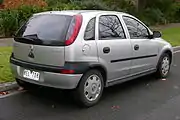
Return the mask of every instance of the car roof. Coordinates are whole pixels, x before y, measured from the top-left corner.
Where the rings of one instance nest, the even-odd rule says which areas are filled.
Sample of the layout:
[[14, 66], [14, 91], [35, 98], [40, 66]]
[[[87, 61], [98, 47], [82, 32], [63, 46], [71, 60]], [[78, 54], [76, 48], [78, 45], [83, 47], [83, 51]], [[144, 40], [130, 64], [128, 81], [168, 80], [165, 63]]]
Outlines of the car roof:
[[69, 15], [84, 14], [92, 14], [96, 15], [104, 13], [115, 13], [122, 14], [126, 14], [126, 13], [114, 11], [110, 11], [96, 10], [65, 10], [61, 11], [51, 11], [43, 12], [35, 14], [35, 15], [50, 14], [58, 14], [63, 15], [61, 14], [65, 15]]

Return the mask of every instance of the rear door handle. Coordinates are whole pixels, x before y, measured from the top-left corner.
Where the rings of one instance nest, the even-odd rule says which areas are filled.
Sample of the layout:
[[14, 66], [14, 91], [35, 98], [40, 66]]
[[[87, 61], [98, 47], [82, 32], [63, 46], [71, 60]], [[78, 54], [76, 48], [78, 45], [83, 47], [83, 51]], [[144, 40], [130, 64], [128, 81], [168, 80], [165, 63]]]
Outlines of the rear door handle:
[[110, 48], [108, 47], [104, 47], [103, 50], [104, 53], [106, 54], [110, 52]]
[[134, 50], [139, 50], [139, 45], [134, 45]]

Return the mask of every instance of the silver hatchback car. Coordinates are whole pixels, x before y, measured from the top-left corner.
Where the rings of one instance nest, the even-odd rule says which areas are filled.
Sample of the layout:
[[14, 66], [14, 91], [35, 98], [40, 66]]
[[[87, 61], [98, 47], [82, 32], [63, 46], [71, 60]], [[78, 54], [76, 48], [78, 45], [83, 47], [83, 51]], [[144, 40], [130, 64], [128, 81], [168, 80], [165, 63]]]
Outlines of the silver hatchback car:
[[173, 56], [172, 46], [161, 38], [161, 33], [157, 31], [152, 32], [145, 24], [136, 18], [126, 13], [110, 11], [96, 11], [84, 10], [72, 11], [53, 11], [34, 14], [17, 32], [14, 38], [13, 51], [10, 59], [12, 71], [15, 76], [17, 82], [20, 86], [27, 87], [28, 83], [63, 89], [73, 89], [78, 102], [82, 105], [88, 107], [95, 105], [100, 99], [102, 95], [104, 87], [108, 87], [120, 83], [140, 77], [148, 74], [155, 73], [157, 77], [164, 78], [168, 75]]

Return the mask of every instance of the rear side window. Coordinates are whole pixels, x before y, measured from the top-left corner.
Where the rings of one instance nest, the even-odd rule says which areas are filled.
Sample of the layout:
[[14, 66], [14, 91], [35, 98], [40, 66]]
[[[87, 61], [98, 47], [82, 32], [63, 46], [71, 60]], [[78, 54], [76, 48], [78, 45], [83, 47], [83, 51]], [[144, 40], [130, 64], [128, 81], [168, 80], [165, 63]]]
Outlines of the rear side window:
[[[60, 45], [64, 45], [65, 40], [66, 38], [66, 34], [70, 23], [72, 19], [72, 16], [63, 15], [59, 15], [49, 14], [47, 15], [38, 15], [31, 18], [30, 19], [27, 23], [23, 25], [17, 33], [16, 36], [15, 40], [26, 43], [30, 43], [28, 41], [28, 39], [32, 39], [34, 44], [49, 45], [55, 46]], [[22, 38], [22, 37], [24, 38], [24, 37], [29, 38], [21, 40], [17, 38]]]
[[118, 39], [125, 39], [125, 36], [124, 31], [118, 17], [114, 15], [103, 15], [105, 16], [101, 16], [99, 19], [99, 39], [102, 40]]
[[95, 18], [92, 18], [89, 22], [86, 28], [84, 36], [84, 40], [95, 40]]

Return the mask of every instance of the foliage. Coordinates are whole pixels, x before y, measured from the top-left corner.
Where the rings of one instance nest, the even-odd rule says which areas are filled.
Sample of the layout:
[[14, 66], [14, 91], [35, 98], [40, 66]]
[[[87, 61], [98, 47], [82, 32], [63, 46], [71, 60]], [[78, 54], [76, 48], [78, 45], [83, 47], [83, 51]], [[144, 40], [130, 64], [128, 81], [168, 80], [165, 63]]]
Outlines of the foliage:
[[7, 10], [5, 11], [1, 11], [0, 14], [0, 29], [3, 34], [4, 32], [4, 35], [8, 37], [14, 34], [13, 33], [13, 32], [18, 29], [18, 22], [17, 20], [18, 16], [16, 11]]
[[4, 0], [0, 0], [0, 4], [2, 4]]
[[63, 10], [74, 10], [81, 9], [81, 7], [79, 5], [67, 3], [68, 4], [63, 3], [59, 3], [55, 5], [55, 6], [47, 8], [47, 9], [54, 10], [58, 10], [56, 11]]
[[81, 5], [79, 6], [83, 9], [90, 10], [110, 10], [109, 7], [105, 4], [106, 3], [101, 0], [87, 0], [85, 1], [75, 1], [72, 3], [79, 5]]
[[24, 5], [34, 6], [43, 7], [47, 6], [47, 3], [43, 1], [45, 0], [4, 0], [3, 5], [4, 5], [4, 9], [16, 9], [21, 6]]
[[142, 12], [139, 16], [140, 19], [145, 22], [148, 26], [158, 24], [163, 24], [167, 23], [166, 18], [165, 18], [163, 13], [162, 13], [160, 9], [156, 8], [146, 8], [148, 9], [144, 9], [146, 10]]
[[27, 22], [27, 19], [31, 17], [34, 13], [37, 13], [43, 11], [43, 8], [42, 8], [35, 6], [22, 6], [16, 10], [15, 10], [17, 13], [18, 18], [17, 16], [18, 26], [21, 26], [26, 20]]
[[62, 3], [60, 4], [64, 3], [68, 3], [67, 0], [46, 0], [46, 2], [48, 5], [49, 6], [57, 6], [57, 4], [59, 4]]
[[[180, 22], [180, 3], [174, 2], [174, 0], [139, 0], [140, 3], [141, 1], [141, 9], [137, 9], [136, 3], [132, 0], [44, 0], [47, 2], [48, 6], [42, 7], [32, 6], [28, 6], [22, 5], [21, 7], [14, 9], [10, 9], [12, 10], [6, 9], [0, 12], [0, 32], [7, 36], [11, 36], [22, 24], [23, 23], [31, 16], [35, 13], [44, 11], [61, 10], [75, 10], [79, 9], [98, 10], [106, 10], [121, 11], [129, 13], [139, 18], [143, 21], [148, 25], [162, 24], [166, 24], [172, 22]], [[44, 1], [42, 0], [36, 0], [39, 1]]]
[[138, 16], [144, 21], [150, 25], [159, 24], [167, 24], [173, 22], [180, 22], [180, 3], [176, 2], [173, 1], [175, 0], [150, 0], [152, 1], [147, 1], [146, 4], [145, 8], [137, 13], [137, 17]]
[[14, 10], [4, 10], [0, 11], [0, 29], [1, 33], [2, 33], [7, 37], [8, 37], [12, 36], [19, 27], [31, 16], [32, 16], [33, 13], [36, 13], [41, 11], [44, 9], [34, 6], [23, 6], [19, 8]]
[[169, 21], [176, 22], [180, 22], [180, 3], [174, 3], [171, 5], [171, 9], [166, 13], [166, 17]]
[[120, 11], [127, 12], [133, 14], [134, 14], [136, 9], [135, 4], [133, 0], [105, 0], [107, 5], [109, 6], [111, 10]]

